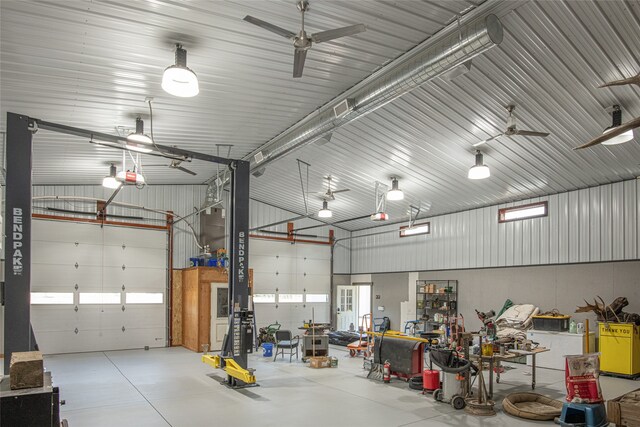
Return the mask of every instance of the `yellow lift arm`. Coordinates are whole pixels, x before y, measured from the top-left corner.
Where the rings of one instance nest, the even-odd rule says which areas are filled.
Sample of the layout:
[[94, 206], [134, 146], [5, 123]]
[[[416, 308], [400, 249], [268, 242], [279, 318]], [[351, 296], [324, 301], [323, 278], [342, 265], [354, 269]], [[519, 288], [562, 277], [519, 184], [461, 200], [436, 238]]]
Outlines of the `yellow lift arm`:
[[222, 367], [222, 357], [218, 355], [202, 354], [202, 362], [211, 366], [217, 369], [222, 368], [228, 375], [241, 381], [247, 384], [256, 384], [256, 379], [252, 371], [243, 368], [232, 358], [224, 358], [224, 367]]

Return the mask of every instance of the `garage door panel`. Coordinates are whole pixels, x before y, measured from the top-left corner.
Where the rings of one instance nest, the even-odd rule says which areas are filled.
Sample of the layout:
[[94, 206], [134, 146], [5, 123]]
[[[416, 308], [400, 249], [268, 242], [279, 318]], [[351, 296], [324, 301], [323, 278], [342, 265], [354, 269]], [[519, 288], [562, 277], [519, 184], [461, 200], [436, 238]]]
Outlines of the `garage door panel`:
[[296, 266], [296, 262], [295, 258], [279, 256], [276, 260], [276, 267], [277, 271], [282, 272], [288, 273], [289, 272], [295, 271]]
[[75, 262], [80, 266], [91, 266], [102, 265], [102, 246], [96, 245], [76, 245], [72, 243], [58, 242], [40, 242], [37, 244], [32, 245], [32, 259], [42, 264], [66, 265], [75, 266]]
[[53, 306], [41, 306], [31, 306], [31, 323], [37, 338], [39, 332], [52, 331], [72, 331], [77, 327], [79, 315], [74, 310], [75, 305]]
[[123, 250], [121, 247], [111, 246], [104, 246], [104, 254], [103, 265], [108, 266], [122, 267], [124, 264], [126, 268], [139, 267], [145, 268], [156, 267], [162, 265], [166, 265], [167, 254], [166, 250], [162, 249], [137, 248], [129, 247]]
[[102, 278], [102, 266], [97, 266], [79, 265], [77, 269], [74, 264], [68, 263], [63, 265], [49, 264], [44, 264], [37, 262], [32, 262], [32, 270], [31, 275], [32, 283], [32, 287], [40, 287], [45, 288], [49, 286], [60, 286], [71, 285], [72, 287], [76, 284], [81, 286], [100, 285]]
[[123, 245], [127, 248], [132, 247], [156, 249], [162, 247], [166, 247], [167, 243], [167, 236], [166, 232], [156, 231], [154, 232], [148, 229], [141, 229], [130, 227], [123, 227], [105, 226], [104, 242], [105, 246], [116, 246], [121, 248]]
[[[103, 239], [103, 233], [101, 229], [93, 224], [85, 224], [73, 222], [67, 222], [64, 227], [58, 227], [60, 221], [38, 220], [32, 221], [32, 238], [33, 242], [62, 242], [86, 244], [102, 245]], [[32, 250], [38, 245], [34, 244]]]
[[315, 244], [303, 244], [296, 244], [297, 252], [297, 259], [304, 259], [305, 257], [308, 259], [312, 259], [330, 261], [331, 255], [329, 244], [325, 247], [320, 246]]
[[275, 256], [267, 255], [259, 255], [255, 256], [251, 253], [250, 260], [250, 266], [255, 272], [257, 271], [265, 273], [275, 273], [277, 270], [276, 260]]
[[164, 337], [166, 332], [165, 328], [146, 328], [134, 329], [126, 328], [124, 333], [118, 334], [114, 334], [114, 338], [116, 338], [119, 345], [120, 349], [141, 348], [148, 346], [151, 348], [164, 347], [166, 344], [166, 340]]
[[307, 258], [308, 259], [298, 259], [297, 264], [297, 272], [304, 272], [308, 274], [321, 274], [328, 275], [330, 271], [331, 266], [329, 260], [323, 260]]
[[[82, 351], [98, 351], [166, 345], [167, 236], [165, 231], [143, 229], [111, 227], [100, 228], [98, 224], [83, 224], [61, 221], [47, 221], [46, 226], [35, 220], [33, 242], [39, 242], [32, 267], [33, 291], [74, 292], [74, 305], [61, 306], [41, 305], [32, 306], [34, 330], [44, 353], [60, 353]], [[163, 303], [151, 305], [125, 304], [125, 293], [136, 292], [163, 293]], [[117, 294], [118, 304], [80, 304], [80, 295], [86, 293], [102, 294], [107, 293]], [[102, 245], [103, 240], [112, 244], [106, 247]]]
[[152, 327], [164, 324], [166, 317], [165, 309], [163, 305], [142, 305], [126, 304], [123, 314], [123, 319], [124, 325], [128, 328], [152, 328]]
[[[93, 347], [87, 339], [88, 334], [84, 333], [81, 335], [77, 334], [72, 330], [67, 331], [55, 331], [39, 334], [35, 330], [34, 332], [39, 347], [42, 352], [48, 354], [68, 353], [75, 352], [90, 351]], [[93, 332], [97, 335], [97, 331]]]
[[300, 277], [298, 281], [297, 281], [299, 289], [306, 289], [306, 293], [329, 293], [330, 285], [330, 281], [329, 276], [311, 275], [306, 275], [308, 276]]
[[126, 267], [123, 271], [122, 266], [117, 267], [104, 267], [103, 276], [106, 282], [118, 284], [121, 288], [123, 284], [127, 290], [139, 287], [153, 288], [158, 289], [163, 287], [161, 285], [166, 284], [167, 276], [167, 270], [164, 268], [134, 268]]

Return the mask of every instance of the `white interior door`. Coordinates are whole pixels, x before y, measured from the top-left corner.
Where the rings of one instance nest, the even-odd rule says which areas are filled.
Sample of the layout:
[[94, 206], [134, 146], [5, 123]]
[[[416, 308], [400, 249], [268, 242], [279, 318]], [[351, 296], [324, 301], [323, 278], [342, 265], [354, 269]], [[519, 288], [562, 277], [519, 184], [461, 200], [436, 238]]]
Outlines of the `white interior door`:
[[357, 330], [357, 307], [356, 302], [357, 300], [358, 286], [337, 286], [337, 299], [338, 297], [337, 305], [338, 329], [344, 331], [350, 330], [353, 323], [353, 329]]
[[211, 345], [211, 351], [221, 351], [224, 337], [228, 330], [229, 309], [228, 288], [228, 284], [212, 283], [211, 298]]

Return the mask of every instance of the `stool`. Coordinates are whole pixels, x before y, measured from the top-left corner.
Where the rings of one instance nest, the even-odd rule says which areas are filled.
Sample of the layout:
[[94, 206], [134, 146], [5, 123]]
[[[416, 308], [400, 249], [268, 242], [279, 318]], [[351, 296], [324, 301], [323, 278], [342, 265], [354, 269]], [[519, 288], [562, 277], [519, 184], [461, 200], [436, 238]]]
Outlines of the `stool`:
[[559, 424], [564, 427], [604, 427], [609, 425], [607, 420], [605, 407], [604, 403], [595, 404], [564, 403], [560, 418], [559, 419]]

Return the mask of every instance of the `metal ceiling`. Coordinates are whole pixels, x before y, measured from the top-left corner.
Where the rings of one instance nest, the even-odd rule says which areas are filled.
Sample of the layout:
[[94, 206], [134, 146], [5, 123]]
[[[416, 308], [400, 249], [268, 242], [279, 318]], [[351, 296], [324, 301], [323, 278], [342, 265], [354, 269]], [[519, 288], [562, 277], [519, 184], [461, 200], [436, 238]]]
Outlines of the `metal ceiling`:
[[[242, 157], [385, 64], [444, 27], [458, 13], [482, 1], [412, 1], [394, 2], [314, 1], [306, 23], [313, 32], [361, 22], [368, 26], [367, 33], [314, 47], [308, 56], [303, 79], [291, 79], [291, 45], [240, 20], [246, 13], [295, 30], [299, 17], [292, 1], [229, 2], [113, 1], [98, 3], [72, 0], [33, 2], [4, 0], [1, 4], [1, 126], [8, 110], [52, 121], [114, 134], [116, 126], [133, 127], [136, 114], [148, 115], [144, 98], [154, 96], [154, 137], [161, 143], [215, 154], [217, 144], [234, 144], [231, 157]], [[311, 145], [270, 165], [263, 177], [252, 179], [252, 197], [300, 213], [304, 210], [295, 158], [311, 163], [311, 190], [322, 190], [322, 176], [331, 174], [338, 186], [352, 188], [330, 203], [336, 220], [360, 216], [374, 210], [374, 181], [399, 176], [406, 200], [387, 204], [392, 220], [407, 215], [409, 202], [423, 207], [423, 214], [433, 215], [627, 179], [640, 174], [640, 146], [636, 142], [575, 152], [570, 149], [587, 141], [611, 124], [605, 108], [617, 103], [623, 107], [623, 120], [640, 115], [640, 90], [636, 87], [595, 88], [606, 81], [634, 75], [640, 71], [640, 1], [530, 1], [516, 3], [514, 9], [499, 16], [505, 29], [503, 44], [475, 59], [471, 72], [449, 83], [438, 79], [336, 132], [326, 146]], [[97, 183], [109, 171], [104, 162], [121, 158], [119, 152], [94, 146], [76, 138], [41, 132], [35, 137], [34, 182], [41, 184]], [[199, 76], [201, 92], [196, 98], [180, 99], [165, 94], [160, 87], [162, 70], [174, 60], [170, 39], [173, 33], [187, 34], [188, 64]], [[472, 144], [503, 130], [506, 118], [505, 105], [515, 103], [519, 127], [550, 131], [547, 139], [504, 138], [482, 147], [493, 177], [479, 182], [468, 181], [465, 174], [473, 162]], [[186, 167], [199, 172], [196, 178], [175, 170], [156, 168], [147, 170], [149, 183], [201, 183], [215, 172], [215, 165], [194, 162]], [[373, 225], [368, 219], [340, 225], [355, 230]], [[312, 210], [318, 210], [322, 201], [312, 198]]]

